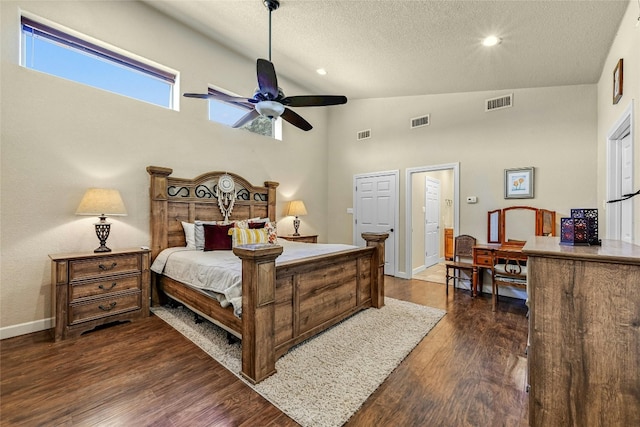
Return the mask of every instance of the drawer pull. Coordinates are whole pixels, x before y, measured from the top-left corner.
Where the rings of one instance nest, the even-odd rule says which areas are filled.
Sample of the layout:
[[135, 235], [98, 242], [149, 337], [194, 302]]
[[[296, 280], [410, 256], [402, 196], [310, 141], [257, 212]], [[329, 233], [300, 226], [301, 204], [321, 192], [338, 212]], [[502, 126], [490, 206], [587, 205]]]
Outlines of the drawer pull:
[[103, 264], [99, 264], [99, 268], [104, 271], [108, 271], [111, 270], [117, 266], [117, 262], [114, 262], [110, 265], [112, 266], [106, 266]]
[[109, 311], [113, 309], [116, 305], [117, 303], [114, 301], [109, 304], [109, 306], [99, 305], [99, 308], [104, 311]]
[[100, 284], [98, 287], [103, 290], [110, 290], [114, 288], [117, 284], [116, 282], [113, 282], [109, 288], [108, 289], [103, 285], [105, 284]]

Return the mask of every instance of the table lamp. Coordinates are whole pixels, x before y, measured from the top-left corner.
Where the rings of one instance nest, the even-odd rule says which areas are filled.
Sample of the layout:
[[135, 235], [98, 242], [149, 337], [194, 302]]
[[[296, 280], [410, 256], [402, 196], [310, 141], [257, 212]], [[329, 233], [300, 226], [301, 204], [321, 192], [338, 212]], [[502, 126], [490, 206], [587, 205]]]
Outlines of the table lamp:
[[286, 213], [287, 216], [295, 216], [293, 223], [295, 231], [293, 235], [298, 237], [300, 235], [298, 231], [300, 225], [300, 221], [298, 217], [302, 215], [308, 215], [303, 201], [300, 200], [290, 201]]
[[110, 223], [106, 222], [106, 216], [126, 216], [127, 212], [120, 194], [118, 190], [113, 189], [89, 188], [85, 193], [76, 211], [76, 215], [97, 215], [101, 220], [95, 224], [96, 234], [100, 242], [100, 246], [93, 251], [97, 253], [102, 252], [109, 252], [112, 250], [105, 245], [110, 232]]

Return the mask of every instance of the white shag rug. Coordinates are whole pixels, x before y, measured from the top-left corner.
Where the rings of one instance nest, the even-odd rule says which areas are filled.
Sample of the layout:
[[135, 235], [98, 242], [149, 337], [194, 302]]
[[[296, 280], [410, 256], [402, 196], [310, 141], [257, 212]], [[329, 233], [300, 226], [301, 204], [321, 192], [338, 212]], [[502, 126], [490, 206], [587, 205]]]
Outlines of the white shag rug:
[[358, 410], [365, 401], [446, 313], [445, 311], [387, 297], [383, 309], [370, 308], [351, 317], [319, 335], [308, 340], [293, 348], [276, 362], [277, 373], [256, 385], [250, 384], [240, 376], [241, 364], [241, 352], [240, 343], [228, 345], [226, 331], [207, 321], [195, 324], [193, 313], [182, 307], [173, 309], [155, 306], [152, 311], [250, 386], [282, 411], [304, 427], [320, 427], [341, 426]]

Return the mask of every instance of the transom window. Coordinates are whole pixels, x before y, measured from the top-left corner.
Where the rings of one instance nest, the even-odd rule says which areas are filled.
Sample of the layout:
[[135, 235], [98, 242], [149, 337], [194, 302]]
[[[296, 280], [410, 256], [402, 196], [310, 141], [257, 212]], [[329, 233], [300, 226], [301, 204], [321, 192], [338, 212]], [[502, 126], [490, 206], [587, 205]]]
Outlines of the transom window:
[[177, 74], [136, 59], [123, 53], [118, 49], [99, 45], [24, 16], [21, 16], [22, 33], [21, 38], [21, 65], [28, 68], [157, 105], [174, 110], [174, 94]]
[[[230, 102], [213, 99], [209, 99], [209, 120], [231, 126], [251, 110], [251, 108], [239, 103]], [[272, 120], [264, 116], [260, 116], [243, 126], [242, 128], [254, 133], [270, 137], [278, 140], [282, 140], [282, 118]], [[208, 94], [221, 94], [235, 96], [237, 95], [218, 89], [208, 88]]]

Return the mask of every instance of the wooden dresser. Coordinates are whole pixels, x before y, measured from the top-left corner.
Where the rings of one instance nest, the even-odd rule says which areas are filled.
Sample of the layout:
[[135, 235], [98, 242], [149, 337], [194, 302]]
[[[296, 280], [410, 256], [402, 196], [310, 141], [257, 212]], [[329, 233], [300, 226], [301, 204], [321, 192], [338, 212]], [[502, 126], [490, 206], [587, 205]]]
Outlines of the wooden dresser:
[[557, 237], [537, 237], [528, 241], [522, 250], [528, 257], [528, 283], [530, 298], [530, 347], [528, 355], [530, 392], [529, 399], [529, 426], [640, 426], [640, 247], [619, 241], [603, 240], [601, 246], [561, 246]]
[[150, 251], [141, 249], [126, 249], [103, 253], [78, 253], [50, 255], [51, 260], [52, 314], [55, 320], [54, 335], [55, 341], [77, 336], [100, 325], [117, 321], [131, 320], [149, 315], [150, 263]]

